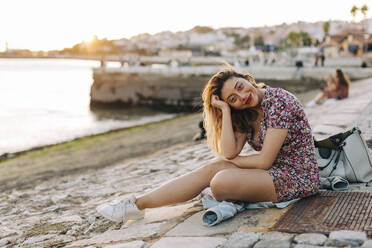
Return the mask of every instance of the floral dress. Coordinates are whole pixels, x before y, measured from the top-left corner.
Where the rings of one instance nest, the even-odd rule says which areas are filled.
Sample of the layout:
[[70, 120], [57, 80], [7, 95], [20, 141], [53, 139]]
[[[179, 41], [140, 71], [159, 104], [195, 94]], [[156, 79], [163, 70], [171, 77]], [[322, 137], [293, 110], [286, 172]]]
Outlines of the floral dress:
[[267, 87], [265, 91], [261, 106], [263, 114], [258, 135], [258, 140], [254, 140], [252, 135], [248, 135], [247, 142], [257, 151], [261, 151], [267, 128], [275, 128], [288, 129], [288, 133], [282, 146], [277, 156], [272, 165], [268, 170], [269, 174], [272, 176], [277, 196], [278, 202], [309, 196], [318, 192], [320, 185], [320, 177], [317, 163], [315, 157], [314, 146], [311, 129], [302, 105], [296, 97], [290, 93], [280, 88], [273, 88]]

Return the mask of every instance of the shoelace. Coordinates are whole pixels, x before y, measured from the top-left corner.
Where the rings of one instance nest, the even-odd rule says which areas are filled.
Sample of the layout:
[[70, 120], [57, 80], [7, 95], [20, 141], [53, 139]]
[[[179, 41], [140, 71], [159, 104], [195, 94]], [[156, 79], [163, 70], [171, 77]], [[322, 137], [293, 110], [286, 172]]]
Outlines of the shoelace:
[[126, 215], [126, 209], [127, 211], [126, 207], [129, 203], [130, 205], [130, 199], [127, 199], [127, 200], [119, 202], [119, 203], [113, 205], [113, 210], [114, 214], [116, 212], [122, 213], [122, 214], [123, 219]]

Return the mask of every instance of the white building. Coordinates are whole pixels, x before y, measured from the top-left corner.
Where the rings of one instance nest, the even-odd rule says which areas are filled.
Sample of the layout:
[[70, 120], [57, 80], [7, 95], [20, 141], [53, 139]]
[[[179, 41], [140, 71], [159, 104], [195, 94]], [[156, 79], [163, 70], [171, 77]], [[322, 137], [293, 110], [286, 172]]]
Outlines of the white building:
[[368, 19], [367, 19], [363, 21], [366, 28], [367, 33], [372, 34], [372, 18]]

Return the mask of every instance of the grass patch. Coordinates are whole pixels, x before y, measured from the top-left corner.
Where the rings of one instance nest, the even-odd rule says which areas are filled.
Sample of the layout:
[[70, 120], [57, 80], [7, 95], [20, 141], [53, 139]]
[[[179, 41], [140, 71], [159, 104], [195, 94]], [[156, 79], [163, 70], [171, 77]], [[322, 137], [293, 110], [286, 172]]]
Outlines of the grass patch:
[[86, 147], [90, 145], [98, 145], [102, 142], [107, 138], [127, 133], [132, 134], [160, 125], [163, 125], [169, 123], [181, 121], [189, 118], [195, 115], [199, 115], [199, 113], [194, 114], [188, 114], [174, 118], [145, 124], [136, 126], [117, 129], [113, 130], [103, 133], [90, 135], [74, 139], [74, 140], [59, 143], [55, 144], [32, 148], [28, 150], [10, 154], [7, 154], [0, 156], [0, 166], [1, 166], [12, 160], [17, 159], [29, 159], [64, 150], [80, 148]]

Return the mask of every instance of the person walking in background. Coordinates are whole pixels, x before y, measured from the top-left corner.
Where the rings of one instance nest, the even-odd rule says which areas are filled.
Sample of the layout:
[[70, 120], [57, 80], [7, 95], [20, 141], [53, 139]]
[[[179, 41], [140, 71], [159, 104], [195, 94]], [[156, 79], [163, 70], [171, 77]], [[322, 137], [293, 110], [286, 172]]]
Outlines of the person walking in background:
[[[339, 68], [336, 68], [334, 74], [334, 75], [324, 78], [327, 83], [327, 87], [323, 89], [321, 93], [316, 96], [314, 100], [311, 101], [306, 104], [307, 107], [311, 107], [324, 103], [330, 103], [335, 100], [340, 100], [348, 97], [350, 84], [350, 81], [346, 74]], [[332, 99], [332, 101], [328, 101], [328, 99]]]
[[101, 55], [100, 63], [100, 67], [104, 68], [106, 65], [105, 56], [103, 55]]
[[325, 57], [324, 50], [321, 50], [320, 56], [321, 62], [321, 66], [324, 67], [325, 63]]
[[[213, 197], [219, 201], [233, 201], [238, 200], [250, 202], [282, 202], [309, 196], [317, 193], [320, 186], [320, 179], [317, 162], [315, 158], [313, 138], [310, 126], [302, 105], [294, 95], [280, 88], [271, 88], [261, 83], [257, 84], [251, 75], [238, 72], [230, 68], [214, 74], [204, 88], [202, 95], [204, 124], [206, 132], [208, 145], [220, 157], [215, 161], [205, 165], [189, 173], [176, 178], [166, 183], [154, 190], [138, 197], [132, 196], [116, 203], [99, 205], [96, 210], [105, 217], [113, 221], [124, 221], [138, 219], [144, 216], [144, 209], [157, 207], [184, 202], [192, 199], [200, 194], [205, 188], [210, 187]], [[246, 142], [260, 153], [243, 156], [239, 155]]]

